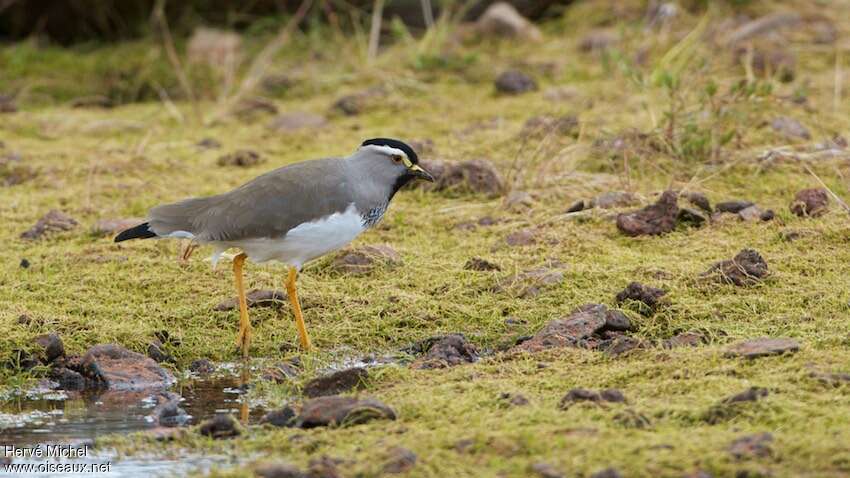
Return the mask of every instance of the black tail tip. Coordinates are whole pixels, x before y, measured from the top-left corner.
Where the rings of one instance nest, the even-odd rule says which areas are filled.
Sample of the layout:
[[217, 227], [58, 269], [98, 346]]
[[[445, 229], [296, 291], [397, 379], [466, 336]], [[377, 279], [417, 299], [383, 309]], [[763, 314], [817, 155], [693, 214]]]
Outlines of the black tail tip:
[[145, 239], [153, 237], [157, 237], [155, 233], [149, 229], [149, 223], [145, 222], [129, 229], [123, 231], [115, 237], [114, 242], [120, 242], [132, 239]]

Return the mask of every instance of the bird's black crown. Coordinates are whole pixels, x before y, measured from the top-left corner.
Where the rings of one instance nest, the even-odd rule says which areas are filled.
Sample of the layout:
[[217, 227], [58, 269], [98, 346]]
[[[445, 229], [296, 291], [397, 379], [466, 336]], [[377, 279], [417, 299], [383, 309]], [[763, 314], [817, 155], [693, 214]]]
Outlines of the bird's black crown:
[[418, 156], [411, 146], [399, 140], [388, 138], [373, 138], [365, 141], [360, 145], [363, 146], [372, 145], [387, 146], [398, 149], [404, 152], [413, 164], [418, 164], [419, 161]]

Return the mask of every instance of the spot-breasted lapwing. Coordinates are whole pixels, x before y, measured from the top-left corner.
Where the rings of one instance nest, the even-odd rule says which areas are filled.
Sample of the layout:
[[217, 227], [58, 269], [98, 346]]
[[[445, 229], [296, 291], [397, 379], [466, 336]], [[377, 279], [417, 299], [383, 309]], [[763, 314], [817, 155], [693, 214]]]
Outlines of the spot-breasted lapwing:
[[396, 192], [407, 183], [417, 178], [433, 181], [433, 177], [418, 165], [418, 155], [409, 145], [395, 139], [377, 138], [366, 140], [351, 156], [307, 161], [285, 166], [262, 175], [229, 192], [215, 196], [194, 198], [150, 209], [147, 222], [122, 232], [115, 238], [115, 242], [138, 238], [190, 238], [192, 245], [210, 245], [214, 248], [213, 263], [229, 248], [237, 248], [242, 251], [234, 257], [233, 264], [240, 314], [240, 326], [237, 343], [246, 359], [251, 339], [251, 326], [248, 316], [242, 269], [246, 259], [256, 262], [279, 261], [289, 266], [286, 286], [301, 344], [306, 351], [311, 347], [296, 290], [296, 276], [304, 264], [329, 252], [342, 248], [363, 232], [379, 222]]

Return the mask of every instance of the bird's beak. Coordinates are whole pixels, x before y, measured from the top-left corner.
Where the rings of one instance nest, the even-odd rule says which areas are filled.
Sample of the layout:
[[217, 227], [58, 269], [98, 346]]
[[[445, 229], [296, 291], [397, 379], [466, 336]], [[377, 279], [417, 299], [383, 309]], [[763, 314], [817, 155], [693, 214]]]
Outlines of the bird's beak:
[[408, 168], [409, 173], [415, 177], [423, 179], [430, 182], [434, 182], [435, 178], [428, 172], [416, 164], [414, 164]]

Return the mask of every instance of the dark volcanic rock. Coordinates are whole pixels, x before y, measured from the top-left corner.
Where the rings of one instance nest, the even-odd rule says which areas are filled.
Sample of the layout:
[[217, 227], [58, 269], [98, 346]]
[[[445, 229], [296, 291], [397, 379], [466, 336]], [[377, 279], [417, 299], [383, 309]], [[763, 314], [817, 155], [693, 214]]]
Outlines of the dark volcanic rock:
[[754, 203], [749, 201], [741, 200], [733, 200], [721, 202], [716, 205], [716, 211], [721, 212], [736, 214], [745, 209], [750, 207], [754, 205]]
[[634, 301], [642, 304], [647, 307], [641, 312], [653, 312], [662, 304], [666, 291], [661, 289], [641, 284], [637, 282], [632, 282], [623, 290], [616, 295], [615, 300], [617, 305], [621, 305], [628, 301]]
[[587, 207], [584, 200], [577, 200], [569, 206], [566, 212], [568, 213], [572, 213], [579, 212], [587, 208]]
[[600, 304], [587, 304], [573, 311], [569, 316], [551, 321], [541, 330], [530, 339], [516, 346], [511, 350], [535, 352], [551, 348], [566, 347], [578, 347], [584, 345], [585, 341], [594, 335], [607, 329], [616, 330], [626, 330], [632, 327], [627, 317], [621, 312], [609, 309], [605, 306]]
[[537, 90], [537, 84], [533, 78], [521, 71], [517, 70], [507, 70], [499, 75], [494, 82], [497, 92], [508, 94], [520, 94], [532, 91]]
[[713, 212], [709, 199], [703, 194], [699, 192], [687, 192], [680, 195], [692, 204], [696, 206], [703, 211], [709, 214]]
[[270, 381], [277, 383], [284, 383], [296, 377], [299, 372], [299, 364], [293, 361], [288, 361], [286, 362], [280, 362], [272, 365], [264, 369], [261, 376], [263, 380]]
[[530, 403], [526, 397], [521, 394], [517, 394], [506, 392], [502, 392], [499, 397], [502, 401], [512, 406], [524, 406]]
[[805, 189], [798, 192], [790, 206], [790, 210], [796, 215], [802, 217], [808, 216], [811, 217], [816, 217], [821, 215], [828, 211], [829, 205], [829, 196], [827, 190], [820, 188], [814, 188], [810, 189]]
[[215, 372], [215, 366], [210, 360], [206, 359], [197, 359], [192, 362], [189, 367], [190, 371], [197, 374], [201, 376], [209, 375]]
[[31, 228], [20, 235], [21, 239], [32, 240], [38, 239], [48, 233], [63, 231], [67, 231], [75, 228], [79, 223], [69, 216], [62, 212], [57, 210], [51, 210], [36, 222]]
[[642, 341], [633, 337], [623, 335], [623, 336], [616, 337], [608, 341], [604, 341], [599, 344], [598, 348], [610, 356], [619, 356], [641, 347], [644, 345]]
[[157, 339], [154, 339], [149, 345], [147, 350], [148, 356], [154, 360], [159, 363], [176, 363], [175, 358], [165, 350], [163, 343]]
[[306, 401], [297, 419], [296, 425], [301, 428], [311, 428], [323, 426], [346, 426], [359, 424], [378, 419], [396, 420], [396, 414], [391, 408], [375, 399], [358, 399], [353, 397], [339, 396], [325, 396]]
[[[259, 290], [255, 289], [246, 294], [246, 300], [248, 308], [255, 307], [279, 307], [286, 303], [287, 299], [287, 295], [285, 291], [277, 290]], [[234, 297], [226, 300], [216, 305], [215, 310], [220, 311], [228, 311], [238, 309], [238, 298]]]
[[242, 429], [237, 420], [231, 414], [219, 414], [201, 424], [198, 431], [201, 435], [210, 437], [214, 439], [233, 438], [242, 434]]
[[661, 348], [670, 349], [688, 346], [693, 347], [698, 346], [705, 342], [705, 335], [695, 332], [683, 332], [661, 342]]
[[448, 367], [475, 362], [478, 358], [478, 352], [474, 345], [468, 342], [462, 334], [449, 334], [433, 342], [423, 356], [414, 361], [411, 365], [412, 368], [419, 369], [431, 369]]
[[415, 466], [417, 459], [417, 455], [408, 449], [400, 447], [393, 447], [387, 451], [388, 458], [382, 469], [385, 474], [397, 474], [404, 473], [410, 470]]
[[759, 387], [751, 387], [742, 392], [726, 398], [720, 403], [728, 404], [744, 402], [753, 402], [765, 397], [769, 394], [767, 389]]
[[271, 411], [263, 416], [260, 421], [261, 424], [269, 424], [276, 427], [294, 427], [296, 423], [296, 415], [292, 407], [286, 406], [280, 409]]
[[694, 209], [690, 208], [682, 208], [678, 211], [677, 218], [677, 223], [682, 223], [691, 225], [693, 227], [701, 227], [706, 223], [707, 219], [705, 215]]
[[217, 159], [217, 164], [220, 166], [251, 167], [263, 163], [265, 160], [260, 154], [252, 150], [239, 150], [226, 154]]
[[201, 140], [195, 145], [199, 148], [204, 149], [217, 149], [221, 147], [221, 143], [215, 139], [211, 138], [205, 138]]
[[732, 284], [738, 286], [747, 286], [755, 284], [760, 281], [768, 275], [768, 265], [759, 253], [752, 249], [744, 249], [737, 254], [733, 259], [723, 261], [716, 263], [704, 273], [700, 276], [707, 278], [713, 278], [717, 281], [723, 283]]
[[138, 353], [130, 351], [113, 343], [91, 347], [82, 358], [80, 366], [83, 375], [96, 386], [111, 390], [126, 391], [140, 390], [151, 388], [165, 388], [173, 384], [175, 380], [171, 373], [161, 367], [153, 360]]
[[33, 341], [38, 351], [39, 360], [44, 364], [49, 364], [65, 356], [65, 352], [63, 342], [57, 334], [52, 333], [37, 336]]
[[499, 265], [481, 258], [473, 257], [466, 262], [464, 266], [464, 270], [481, 271], [501, 271], [501, 267]]
[[356, 389], [363, 388], [368, 377], [368, 373], [366, 369], [361, 367], [353, 367], [313, 379], [306, 384], [303, 391], [304, 395], [312, 398], [322, 396], [334, 395]]
[[774, 355], [780, 355], [786, 353], [793, 353], [798, 351], [800, 347], [799, 343], [795, 340], [788, 338], [779, 338], [761, 337], [737, 343], [729, 347], [725, 355], [728, 357], [740, 357], [750, 359]]
[[769, 456], [773, 453], [770, 445], [773, 440], [772, 434], [766, 432], [757, 434], [743, 436], [733, 441], [728, 448], [730, 454], [737, 459], [757, 457], [764, 457]]
[[50, 378], [58, 383], [61, 390], [72, 391], [80, 391], [86, 389], [86, 378], [77, 372], [65, 367], [58, 367], [52, 369], [50, 373]]
[[812, 372], [809, 376], [825, 384], [833, 386], [839, 386], [850, 383], [850, 373], [838, 372]]
[[420, 165], [435, 177], [435, 182], [431, 183], [420, 181], [413, 183], [412, 187], [419, 187], [427, 190], [474, 193], [495, 196], [503, 194], [505, 189], [502, 177], [491, 162], [483, 159], [476, 159], [460, 162], [451, 162], [435, 160], [421, 160]]
[[580, 388], [576, 388], [569, 391], [561, 400], [559, 404], [559, 409], [566, 410], [576, 403], [581, 402], [591, 402], [599, 404], [603, 402], [620, 403], [625, 403], [626, 400], [622, 392], [616, 389], [607, 389], [600, 392]]
[[382, 244], [376, 245], [366, 245], [341, 251], [334, 259], [331, 266], [335, 271], [343, 273], [358, 275], [371, 273], [375, 268], [382, 266], [395, 266], [401, 264], [401, 256], [390, 246]]
[[677, 193], [673, 191], [665, 191], [658, 202], [635, 212], [618, 214], [617, 219], [617, 226], [620, 231], [629, 236], [652, 235], [664, 234], [672, 231], [675, 227], [679, 209], [677, 203]]

